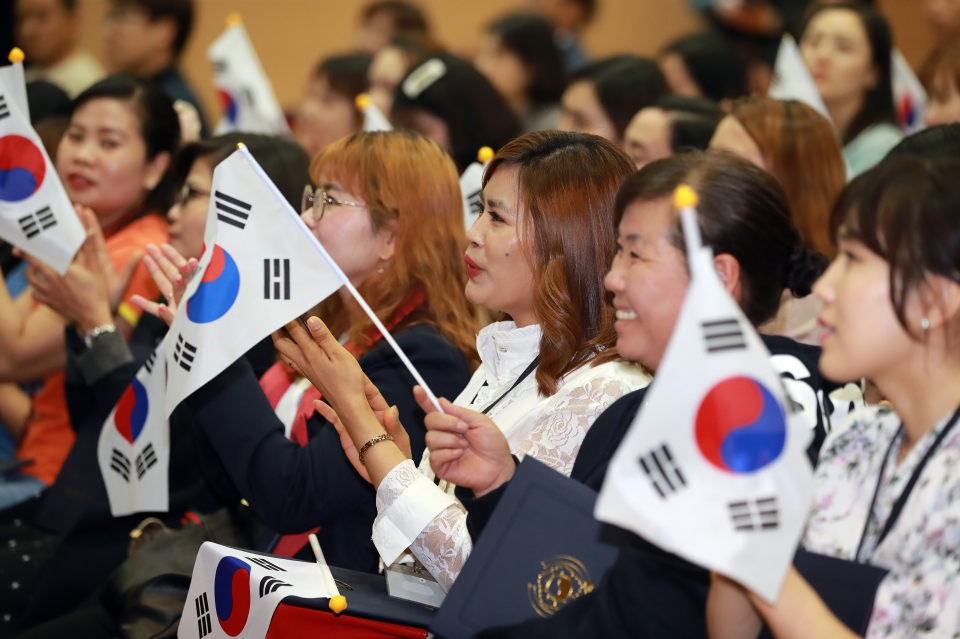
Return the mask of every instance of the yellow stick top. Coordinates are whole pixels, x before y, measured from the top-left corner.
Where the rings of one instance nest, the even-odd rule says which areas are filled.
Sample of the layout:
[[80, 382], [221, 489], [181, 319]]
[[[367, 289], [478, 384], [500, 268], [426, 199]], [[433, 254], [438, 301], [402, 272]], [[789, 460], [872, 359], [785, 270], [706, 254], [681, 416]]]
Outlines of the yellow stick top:
[[674, 204], [677, 209], [680, 209], [697, 206], [699, 198], [697, 194], [692, 188], [685, 184], [681, 184], [675, 189], [674, 196]]
[[484, 146], [479, 149], [477, 157], [479, 163], [485, 163], [491, 160], [495, 154], [492, 148], [488, 146]]
[[226, 21], [227, 27], [232, 27], [242, 25], [242, 18], [238, 12], [233, 12], [228, 15]]
[[18, 47], [14, 47], [10, 52], [8, 56], [8, 60], [12, 63], [22, 63], [25, 58], [24, 52]]
[[355, 105], [358, 110], [363, 111], [370, 105], [371, 99], [367, 93], [361, 93], [356, 96], [355, 101]]

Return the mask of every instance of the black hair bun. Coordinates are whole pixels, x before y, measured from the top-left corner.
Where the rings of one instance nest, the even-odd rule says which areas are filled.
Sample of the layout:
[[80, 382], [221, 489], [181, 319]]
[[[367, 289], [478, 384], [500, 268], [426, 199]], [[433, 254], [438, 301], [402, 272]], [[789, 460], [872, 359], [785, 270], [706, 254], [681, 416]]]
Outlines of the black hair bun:
[[790, 257], [786, 271], [786, 280], [783, 287], [789, 289], [794, 297], [799, 298], [805, 297], [810, 294], [813, 286], [829, 265], [830, 261], [825, 255], [811, 250], [802, 243], [795, 248]]

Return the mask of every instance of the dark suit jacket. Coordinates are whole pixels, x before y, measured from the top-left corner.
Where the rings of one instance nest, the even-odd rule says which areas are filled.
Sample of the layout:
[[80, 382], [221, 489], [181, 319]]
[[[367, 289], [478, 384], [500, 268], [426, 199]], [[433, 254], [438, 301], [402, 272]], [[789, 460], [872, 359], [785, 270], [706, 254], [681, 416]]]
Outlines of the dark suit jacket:
[[[602, 539], [621, 548], [617, 561], [594, 591], [564, 607], [552, 618], [531, 620], [517, 625], [492, 629], [479, 634], [483, 638], [564, 639], [602, 637], [609, 638], [706, 639], [705, 607], [709, 586], [709, 571], [657, 547], [633, 533], [608, 525], [603, 528]], [[600, 491], [611, 458], [629, 429], [644, 399], [647, 389], [640, 389], [621, 398], [600, 415], [588, 432], [578, 453], [571, 477], [595, 490]], [[823, 379], [817, 366], [820, 348], [803, 345], [783, 337], [761, 336], [771, 354], [795, 356], [807, 369], [811, 376], [802, 380], [812, 387], [815, 393], [822, 389], [825, 396], [836, 386]], [[476, 541], [507, 487], [505, 485], [476, 500], [470, 491], [458, 489], [457, 494], [468, 510], [468, 528]], [[825, 434], [823, 418], [818, 407], [818, 422], [814, 440], [808, 452], [814, 464]]]
[[[318, 538], [331, 565], [370, 573], [378, 570], [378, 554], [370, 538], [376, 513], [375, 489], [354, 470], [344, 453], [336, 429], [316, 413], [308, 421], [309, 442], [304, 448], [286, 438], [282, 426], [245, 361], [238, 361], [186, 401], [240, 493], [247, 499], [254, 512], [272, 529], [281, 533], [298, 533], [319, 526]], [[452, 398], [462, 392], [472, 372], [466, 358], [432, 326], [416, 325], [396, 333], [396, 341], [436, 394]], [[358, 362], [389, 404], [398, 406], [401, 421], [410, 436], [414, 459], [419, 459], [425, 447], [424, 413], [415, 402], [411, 389], [416, 383], [391, 347], [382, 341]], [[312, 559], [308, 546], [302, 556]]]

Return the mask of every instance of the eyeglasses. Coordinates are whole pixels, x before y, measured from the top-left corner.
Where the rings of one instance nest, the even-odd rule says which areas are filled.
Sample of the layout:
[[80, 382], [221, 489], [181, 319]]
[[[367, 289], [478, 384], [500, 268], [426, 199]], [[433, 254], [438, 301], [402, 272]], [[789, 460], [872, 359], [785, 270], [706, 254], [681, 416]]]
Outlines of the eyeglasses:
[[341, 201], [334, 198], [319, 187], [315, 190], [309, 185], [305, 185], [302, 201], [301, 212], [304, 213], [311, 211], [315, 222], [319, 223], [323, 216], [327, 206], [347, 206], [360, 208], [364, 208], [368, 205], [354, 202]]
[[181, 208], [187, 205], [190, 200], [196, 197], [209, 197], [212, 193], [193, 187], [189, 183], [184, 183], [177, 196], [175, 203], [181, 207]]

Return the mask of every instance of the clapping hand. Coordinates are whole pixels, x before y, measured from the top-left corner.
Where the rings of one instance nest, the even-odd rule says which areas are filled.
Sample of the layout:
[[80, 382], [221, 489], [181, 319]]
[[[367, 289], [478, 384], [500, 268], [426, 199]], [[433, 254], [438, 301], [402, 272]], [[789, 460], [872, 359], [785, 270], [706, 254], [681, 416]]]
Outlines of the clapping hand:
[[151, 244], [146, 247], [148, 255], [143, 258], [144, 263], [166, 301], [165, 305], [135, 294], [130, 301], [146, 312], [162, 319], [170, 326], [179, 306], [186, 287], [197, 268], [199, 262], [194, 258], [186, 259], [170, 244], [165, 243], [159, 247]]

